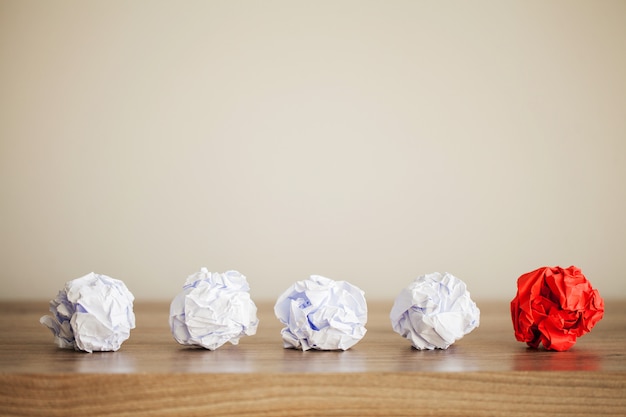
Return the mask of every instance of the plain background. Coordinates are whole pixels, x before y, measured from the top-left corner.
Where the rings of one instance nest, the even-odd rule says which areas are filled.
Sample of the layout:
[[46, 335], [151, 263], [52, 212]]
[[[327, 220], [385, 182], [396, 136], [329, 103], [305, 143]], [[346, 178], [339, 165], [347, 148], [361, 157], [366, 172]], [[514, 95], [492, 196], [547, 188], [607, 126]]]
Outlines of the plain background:
[[604, 298], [626, 297], [626, 1], [48, 1], [0, 0], [0, 299], [52, 299], [66, 281], [93, 271], [124, 280], [138, 300], [171, 300], [188, 276], [204, 266], [213, 271], [238, 270], [247, 275], [255, 300], [273, 300], [292, 283], [315, 273], [362, 287], [368, 299], [392, 299], [417, 275], [447, 270], [465, 281], [474, 299], [512, 299], [518, 275], [544, 265], [579, 266]]

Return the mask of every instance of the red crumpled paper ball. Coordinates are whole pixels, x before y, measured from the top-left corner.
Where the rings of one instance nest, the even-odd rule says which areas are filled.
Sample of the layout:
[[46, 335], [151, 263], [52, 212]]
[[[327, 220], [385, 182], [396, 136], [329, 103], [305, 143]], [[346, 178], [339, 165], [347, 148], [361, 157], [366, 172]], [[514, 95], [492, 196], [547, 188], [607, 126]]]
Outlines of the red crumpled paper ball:
[[547, 350], [566, 351], [574, 345], [577, 338], [590, 331], [603, 316], [604, 310], [604, 301], [583, 274], [580, 269], [574, 266], [565, 269], [558, 267], [542, 267], [519, 277], [517, 283], [518, 291], [511, 303], [511, 313], [516, 339], [522, 342], [526, 342], [530, 347], [538, 348], [541, 343]]

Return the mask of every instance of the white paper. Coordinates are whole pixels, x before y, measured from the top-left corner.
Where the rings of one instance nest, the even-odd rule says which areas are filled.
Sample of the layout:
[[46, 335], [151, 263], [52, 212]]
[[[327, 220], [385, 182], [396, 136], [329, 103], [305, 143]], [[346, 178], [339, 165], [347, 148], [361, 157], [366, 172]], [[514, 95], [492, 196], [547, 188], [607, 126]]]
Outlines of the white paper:
[[246, 335], [250, 336], [255, 334], [258, 326], [257, 309], [249, 294], [249, 286], [245, 276], [236, 271], [228, 271], [222, 274], [209, 272], [205, 267], [200, 271], [188, 277], [181, 293], [176, 296], [170, 305], [170, 327], [175, 340], [184, 345], [200, 346], [210, 350], [215, 350], [227, 342], [234, 345], [238, 344], [240, 337]]
[[479, 326], [480, 311], [472, 300], [464, 282], [450, 274], [436, 272], [419, 277], [400, 293], [396, 299], [390, 314], [393, 330], [411, 341], [414, 347], [418, 349], [446, 349], [452, 344]]
[[131, 329], [135, 328], [135, 318], [133, 310], [134, 297], [122, 281], [92, 272], [82, 277], [67, 282], [56, 298], [50, 301], [51, 315], [41, 317], [40, 322], [51, 330], [59, 347], [85, 351], [117, 351], [123, 342], [129, 338]]
[[366, 332], [365, 325], [367, 321], [367, 307], [363, 291], [357, 287], [345, 281], [336, 281], [320, 276], [312, 275], [310, 279], [296, 282], [279, 297], [275, 305], [274, 310], [277, 317], [286, 327], [281, 330], [284, 348], [300, 348], [304, 351], [311, 349], [324, 350], [346, 350], [350, 348], [363, 338]]

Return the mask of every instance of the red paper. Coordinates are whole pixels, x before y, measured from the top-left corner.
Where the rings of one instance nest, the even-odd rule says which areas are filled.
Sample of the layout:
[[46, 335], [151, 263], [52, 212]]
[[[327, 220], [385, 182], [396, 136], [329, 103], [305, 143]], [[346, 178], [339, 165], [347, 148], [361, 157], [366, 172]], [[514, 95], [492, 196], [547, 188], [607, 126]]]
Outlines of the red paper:
[[558, 267], [543, 267], [519, 277], [517, 283], [518, 291], [511, 303], [511, 313], [516, 339], [523, 342], [534, 348], [538, 348], [541, 343], [547, 350], [566, 351], [574, 345], [577, 338], [590, 331], [603, 316], [604, 310], [604, 303], [597, 290], [593, 289], [590, 283], [582, 273], [580, 269], [574, 266], [565, 269]]

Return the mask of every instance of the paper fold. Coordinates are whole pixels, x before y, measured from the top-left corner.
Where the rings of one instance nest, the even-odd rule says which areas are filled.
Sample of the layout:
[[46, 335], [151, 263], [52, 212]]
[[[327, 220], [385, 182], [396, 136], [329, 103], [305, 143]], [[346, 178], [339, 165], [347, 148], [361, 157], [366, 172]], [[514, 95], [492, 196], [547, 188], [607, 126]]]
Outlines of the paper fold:
[[129, 338], [131, 329], [135, 328], [135, 318], [133, 310], [134, 297], [122, 281], [104, 275], [92, 273], [67, 282], [64, 288], [60, 290], [56, 298], [50, 301], [50, 307], [51, 315], [41, 317], [40, 322], [51, 330], [55, 337], [55, 341], [59, 347], [91, 352], [96, 351], [117, 351], [123, 342]]
[[325, 350], [346, 350], [350, 348], [363, 338], [366, 332], [365, 325], [367, 321], [367, 307], [363, 291], [357, 287], [345, 281], [334, 281], [328, 278], [316, 275], [312, 275], [309, 279], [297, 282], [290, 287], [278, 298], [274, 308], [276, 316], [285, 326], [281, 332], [284, 347], [301, 349], [305, 351], [310, 349]]
[[228, 342], [234, 345], [238, 344], [240, 338], [245, 335], [250, 336], [255, 334], [258, 326], [257, 309], [249, 294], [249, 286], [245, 276], [237, 271], [228, 271], [224, 273], [210, 273], [205, 267], [198, 272], [191, 275], [187, 278], [182, 292], [175, 297], [170, 306], [170, 326], [172, 334], [176, 341], [184, 345], [200, 346], [213, 351]]
[[390, 314], [393, 330], [409, 340], [416, 349], [446, 349], [452, 344], [470, 332], [479, 325], [480, 312], [467, 290], [465, 283], [451, 274], [435, 272], [421, 276], [416, 279], [397, 296]]

